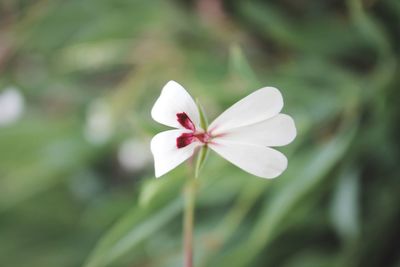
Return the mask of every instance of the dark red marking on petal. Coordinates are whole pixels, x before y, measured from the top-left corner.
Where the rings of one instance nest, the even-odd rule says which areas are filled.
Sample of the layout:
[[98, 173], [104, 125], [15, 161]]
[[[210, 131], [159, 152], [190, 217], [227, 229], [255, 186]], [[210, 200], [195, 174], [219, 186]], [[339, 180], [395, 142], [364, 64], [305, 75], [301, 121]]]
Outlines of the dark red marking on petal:
[[197, 140], [204, 144], [206, 144], [210, 142], [211, 140], [211, 136], [207, 133], [182, 133], [176, 140], [176, 144], [177, 148], [182, 148], [188, 145]]
[[176, 144], [177, 148], [181, 148], [185, 147], [193, 142], [193, 139], [196, 137], [191, 133], [182, 133], [176, 140]]
[[187, 114], [184, 112], [180, 113], [178, 113], [176, 114], [177, 118], [177, 121], [185, 128], [191, 130], [195, 132], [196, 130], [196, 128], [194, 124]]

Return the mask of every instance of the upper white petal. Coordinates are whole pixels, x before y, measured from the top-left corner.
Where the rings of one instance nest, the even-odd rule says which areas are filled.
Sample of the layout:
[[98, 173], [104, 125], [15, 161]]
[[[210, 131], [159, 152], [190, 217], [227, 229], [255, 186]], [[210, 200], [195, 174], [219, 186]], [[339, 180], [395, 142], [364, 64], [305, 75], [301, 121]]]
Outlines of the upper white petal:
[[278, 115], [263, 121], [250, 125], [232, 129], [225, 133], [217, 139], [222, 139], [228, 141], [239, 143], [248, 144], [252, 144], [262, 146], [281, 146], [286, 145], [293, 141], [296, 136], [296, 128], [293, 119], [289, 115], [283, 114], [278, 114]]
[[193, 155], [194, 151], [197, 146], [202, 145], [198, 142], [194, 142], [182, 148], [177, 148], [176, 143], [176, 139], [183, 133], [189, 131], [178, 129], [174, 130], [170, 130], [162, 132], [153, 137], [151, 141], [151, 150], [154, 158], [155, 174], [157, 178], [163, 175], [176, 167], [184, 161]]
[[236, 143], [222, 140], [218, 140], [217, 142], [209, 144], [209, 147], [224, 158], [245, 171], [262, 178], [274, 178], [280, 175], [287, 167], [287, 158], [280, 152], [274, 149], [267, 147], [245, 144]]
[[189, 94], [181, 85], [174, 81], [169, 81], [163, 88], [161, 94], [155, 103], [151, 111], [151, 115], [154, 120], [160, 123], [171, 127], [178, 128], [184, 128], [177, 120], [177, 113], [185, 112], [196, 126], [196, 128], [199, 128], [200, 122], [200, 117], [196, 103], [193, 99]]
[[214, 134], [218, 134], [223, 133], [227, 130], [256, 123], [272, 117], [278, 114], [281, 110], [283, 106], [283, 101], [282, 96], [279, 90], [273, 87], [264, 87], [250, 94], [233, 105], [224, 112], [211, 123], [208, 129]]

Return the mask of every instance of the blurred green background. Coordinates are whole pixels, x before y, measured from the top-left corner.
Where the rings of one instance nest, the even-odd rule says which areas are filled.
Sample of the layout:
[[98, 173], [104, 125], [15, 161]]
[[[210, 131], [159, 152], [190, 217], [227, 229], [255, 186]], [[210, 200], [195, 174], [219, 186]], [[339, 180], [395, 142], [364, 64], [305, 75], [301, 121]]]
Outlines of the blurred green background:
[[279, 87], [285, 98], [284, 112], [294, 116], [298, 130], [298, 138], [282, 150], [289, 158], [289, 167], [282, 176], [274, 180], [264, 180], [249, 175], [212, 153], [201, 173], [196, 212], [195, 247], [195, 267], [232, 267], [262, 266], [305, 267], [400, 266], [400, 75], [398, 65], [400, 50], [400, 0], [338, 1], [285, 0], [281, 1], [163, 0], [0, 0], [0, 266], [13, 267], [81, 266], [90, 267], [156, 267], [181, 266], [182, 190], [187, 174], [184, 164], [161, 179], [155, 179], [148, 143], [154, 134], [166, 128], [150, 120], [150, 110], [165, 83], [172, 79], [181, 83], [202, 103], [210, 120], [232, 104], [256, 89], [267, 85]]

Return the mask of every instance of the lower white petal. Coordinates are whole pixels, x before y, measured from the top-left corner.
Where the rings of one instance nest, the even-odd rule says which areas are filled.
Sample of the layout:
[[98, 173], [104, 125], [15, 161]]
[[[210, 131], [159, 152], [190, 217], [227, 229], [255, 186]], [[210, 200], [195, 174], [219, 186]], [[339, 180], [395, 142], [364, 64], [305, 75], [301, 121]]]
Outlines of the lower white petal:
[[227, 133], [223, 134], [220, 138], [224, 140], [233, 142], [238, 143], [250, 144], [262, 146], [281, 146], [286, 145], [293, 141], [296, 136], [296, 130], [295, 125], [293, 119], [289, 116], [285, 114], [279, 114], [271, 118], [258, 123], [229, 130]]
[[151, 150], [154, 158], [155, 174], [157, 178], [165, 174], [173, 169], [190, 157], [192, 156], [197, 146], [202, 145], [198, 142], [194, 142], [186, 146], [181, 148], [177, 148], [176, 139], [183, 133], [188, 132], [184, 130], [176, 129], [178, 130], [171, 130], [162, 132], [153, 137], [151, 141]]
[[274, 149], [267, 147], [244, 144], [237, 143], [219, 140], [208, 145], [209, 147], [221, 156], [243, 170], [261, 178], [274, 178], [280, 175], [287, 167], [287, 158], [280, 152]]

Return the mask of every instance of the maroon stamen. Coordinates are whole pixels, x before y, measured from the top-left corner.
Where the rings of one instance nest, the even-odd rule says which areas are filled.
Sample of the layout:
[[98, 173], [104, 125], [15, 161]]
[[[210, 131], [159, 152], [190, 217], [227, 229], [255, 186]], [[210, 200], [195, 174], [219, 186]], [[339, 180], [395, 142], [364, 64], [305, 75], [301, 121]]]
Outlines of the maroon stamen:
[[189, 117], [185, 112], [181, 112], [183, 113], [178, 113], [176, 114], [177, 118], [177, 121], [185, 128], [193, 131], [194, 133], [196, 130], [196, 128], [194, 124]]
[[194, 135], [191, 133], [182, 133], [176, 140], [176, 144], [177, 148], [182, 148], [192, 143], [194, 138]]
[[196, 133], [198, 134], [192, 133], [182, 133], [176, 140], [176, 144], [177, 148], [182, 148], [190, 144], [196, 140], [196, 139], [202, 143], [205, 144], [209, 142], [210, 140], [210, 136], [206, 133]]

